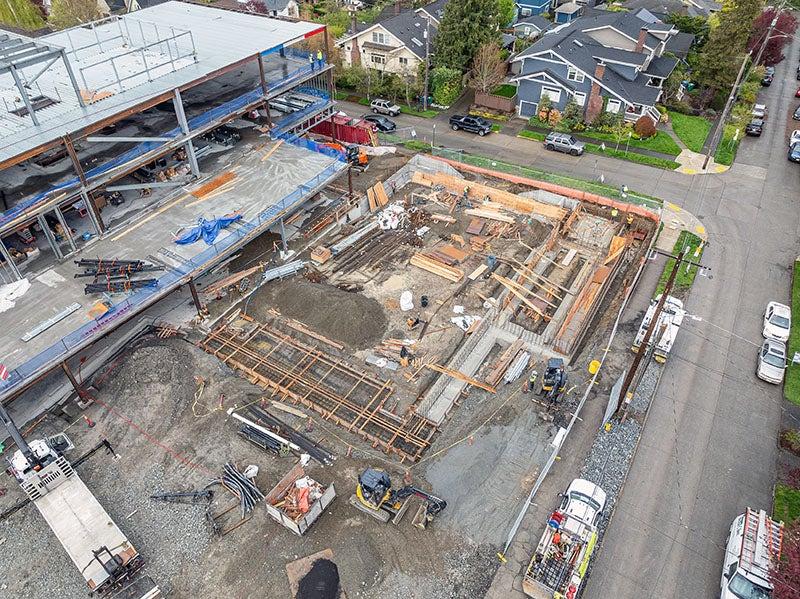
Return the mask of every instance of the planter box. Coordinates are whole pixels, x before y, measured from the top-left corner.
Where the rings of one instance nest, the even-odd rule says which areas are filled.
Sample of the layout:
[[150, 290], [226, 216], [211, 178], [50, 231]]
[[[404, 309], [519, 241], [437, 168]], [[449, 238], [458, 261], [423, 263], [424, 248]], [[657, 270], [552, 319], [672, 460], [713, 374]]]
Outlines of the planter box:
[[480, 91], [475, 91], [475, 104], [489, 108], [496, 111], [511, 113], [516, 111], [517, 95], [510, 98], [484, 93]]
[[311, 504], [307, 513], [295, 520], [291, 518], [281, 509], [275, 505], [283, 500], [290, 489], [294, 486], [296, 481], [305, 476], [305, 471], [298, 462], [275, 486], [267, 495], [265, 500], [266, 508], [270, 516], [279, 523], [301, 537], [319, 517], [327, 506], [332, 502], [336, 495], [334, 485], [329, 485], [318, 499]]

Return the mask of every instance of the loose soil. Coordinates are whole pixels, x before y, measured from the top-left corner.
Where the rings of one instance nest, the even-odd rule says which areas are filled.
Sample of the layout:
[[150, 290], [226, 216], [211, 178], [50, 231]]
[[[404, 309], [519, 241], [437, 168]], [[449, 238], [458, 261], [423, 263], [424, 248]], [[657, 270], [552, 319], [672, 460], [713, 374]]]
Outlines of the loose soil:
[[380, 303], [359, 293], [347, 292], [323, 283], [312, 283], [300, 276], [267, 285], [253, 295], [247, 306], [247, 313], [257, 320], [267, 320], [269, 308], [274, 307], [285, 316], [302, 322], [316, 332], [347, 345], [354, 349], [363, 349], [374, 345], [381, 340], [387, 328], [388, 320]]

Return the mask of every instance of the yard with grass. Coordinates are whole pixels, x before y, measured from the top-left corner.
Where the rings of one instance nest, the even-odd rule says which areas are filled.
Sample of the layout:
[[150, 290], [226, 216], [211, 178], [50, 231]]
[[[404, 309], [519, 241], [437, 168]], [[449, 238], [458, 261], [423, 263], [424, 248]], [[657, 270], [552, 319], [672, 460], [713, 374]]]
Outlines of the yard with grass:
[[[623, 151], [626, 146], [644, 149], [672, 156], [676, 156], [681, 153], [681, 149], [671, 136], [665, 132], [661, 131], [657, 131], [656, 135], [646, 139], [639, 139], [631, 138], [629, 143], [627, 139], [622, 140], [619, 144], [619, 148]], [[592, 132], [582, 132], [577, 135], [584, 137], [595, 139], [606, 143], [607, 148], [612, 144], [616, 148], [617, 140], [614, 134], [591, 131]]]
[[687, 115], [669, 110], [669, 116], [672, 128], [677, 137], [691, 150], [698, 153], [702, 151], [706, 139], [712, 127], [712, 123], [703, 117]]
[[497, 87], [492, 91], [492, 95], [508, 98], [514, 97], [517, 93], [517, 87], [513, 85], [509, 84], [502, 84]]
[[[694, 234], [688, 231], [682, 231], [673, 247], [673, 254], [678, 255], [682, 250], [686, 250], [685, 258], [698, 263], [702, 255], [703, 247], [701, 238]], [[674, 283], [672, 295], [679, 297], [690, 289], [697, 275], [698, 268], [694, 266], [688, 266], [682, 265], [679, 269]], [[662, 293], [675, 263], [675, 259], [669, 258], [666, 263], [663, 271], [660, 277], [656, 290], [655, 295]]]
[[800, 365], [792, 363], [791, 358], [795, 352], [800, 351], [800, 261], [795, 261], [793, 269], [792, 290], [792, 301], [791, 305], [792, 315], [792, 320], [788, 347], [789, 365], [785, 373], [784, 394], [787, 400], [797, 405], [800, 405]]
[[737, 127], [729, 124], [725, 126], [722, 138], [715, 153], [715, 161], [719, 164], [730, 166], [733, 162], [739, 145], [740, 139], [735, 139]]
[[800, 490], [783, 484], [777, 484], [775, 489], [773, 518], [789, 523], [800, 518]]

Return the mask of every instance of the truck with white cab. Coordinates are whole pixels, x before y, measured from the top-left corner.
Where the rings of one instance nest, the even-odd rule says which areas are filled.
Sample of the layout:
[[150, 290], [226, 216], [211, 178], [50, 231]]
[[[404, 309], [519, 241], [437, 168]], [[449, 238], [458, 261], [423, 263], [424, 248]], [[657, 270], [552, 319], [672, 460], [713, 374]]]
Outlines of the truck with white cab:
[[534, 599], [575, 599], [585, 578], [589, 563], [597, 542], [597, 527], [606, 505], [606, 494], [598, 485], [583, 479], [574, 479], [565, 493], [560, 494], [561, 500], [559, 507], [550, 514], [547, 525], [527, 568], [523, 580], [523, 593]]
[[721, 582], [720, 599], [770, 599], [773, 587], [770, 577], [770, 571], [780, 558], [783, 535], [783, 522], [774, 521], [765, 511], [746, 508], [745, 513], [740, 515], [733, 521], [726, 544]]
[[[667, 296], [654, 331], [649, 342], [649, 347], [655, 342], [655, 347], [653, 351], [654, 357], [657, 362], [664, 363], [673, 345], [685, 314], [683, 303], [678, 299], [671, 296]], [[634, 352], [639, 352], [646, 333], [651, 323], [661, 296], [661, 293], [651, 301], [640, 326], [632, 346]]]

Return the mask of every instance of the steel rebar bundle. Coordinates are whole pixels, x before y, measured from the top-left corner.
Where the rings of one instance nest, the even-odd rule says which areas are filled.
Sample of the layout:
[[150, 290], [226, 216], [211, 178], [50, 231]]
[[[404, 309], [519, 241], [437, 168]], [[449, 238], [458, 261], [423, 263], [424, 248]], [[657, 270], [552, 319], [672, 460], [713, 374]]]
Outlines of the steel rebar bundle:
[[225, 463], [221, 483], [240, 499], [241, 510], [243, 519], [253, 510], [256, 504], [265, 498], [264, 494], [259, 490], [251, 480], [247, 478], [231, 463]]
[[335, 459], [332, 453], [322, 447], [314, 441], [266, 411], [256, 405], [248, 407], [248, 410], [255, 419], [271, 427], [276, 427], [281, 435], [299, 447], [313, 459], [323, 465], [331, 465]]

